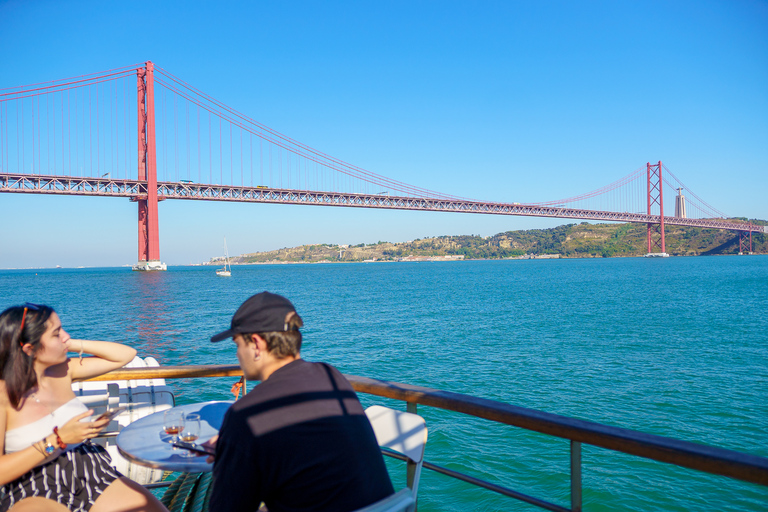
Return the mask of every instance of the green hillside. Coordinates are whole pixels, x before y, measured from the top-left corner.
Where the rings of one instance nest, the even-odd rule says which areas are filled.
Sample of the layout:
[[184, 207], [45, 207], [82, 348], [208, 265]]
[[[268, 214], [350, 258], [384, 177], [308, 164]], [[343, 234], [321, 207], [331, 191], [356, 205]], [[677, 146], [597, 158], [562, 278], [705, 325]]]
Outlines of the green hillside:
[[[301, 246], [260, 253], [245, 254], [231, 259], [233, 264], [280, 262], [395, 261], [411, 259], [439, 258], [450, 259], [496, 259], [531, 256], [556, 255], [567, 258], [574, 257], [604, 257], [641, 256], [647, 253], [646, 226], [637, 224], [591, 224], [584, 222], [579, 224], [568, 224], [549, 229], [541, 229], [503, 232], [489, 237], [469, 235], [428, 238], [400, 243], [383, 242], [345, 246], [326, 244]], [[739, 247], [739, 235], [733, 232], [720, 230], [667, 225], [665, 230], [666, 252], [673, 256], [685, 256], [727, 254], [737, 254]], [[753, 234], [753, 252], [757, 254], [768, 254], [768, 238], [765, 233]], [[768, 225], [765, 221], [751, 220], [757, 224]], [[210, 263], [217, 263], [221, 259], [215, 259]]]

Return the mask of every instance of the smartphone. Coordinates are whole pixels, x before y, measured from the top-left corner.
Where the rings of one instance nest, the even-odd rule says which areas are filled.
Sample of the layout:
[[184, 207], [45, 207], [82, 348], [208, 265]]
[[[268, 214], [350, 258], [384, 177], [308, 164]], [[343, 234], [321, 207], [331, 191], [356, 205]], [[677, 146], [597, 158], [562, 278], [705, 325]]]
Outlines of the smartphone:
[[203, 455], [215, 455], [215, 449], [212, 447], [181, 441], [173, 442], [173, 446], [185, 449], [191, 452], [197, 453]]
[[122, 412], [128, 409], [126, 406], [122, 406], [114, 408], [108, 409], [96, 418], [96, 421], [100, 420], [107, 419], [111, 420]]

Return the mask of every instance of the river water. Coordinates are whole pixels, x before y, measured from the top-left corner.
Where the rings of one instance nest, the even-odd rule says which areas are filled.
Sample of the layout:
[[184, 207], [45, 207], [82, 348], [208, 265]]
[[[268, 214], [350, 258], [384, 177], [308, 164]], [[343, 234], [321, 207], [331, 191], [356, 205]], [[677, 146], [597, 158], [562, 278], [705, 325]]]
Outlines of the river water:
[[[290, 297], [305, 320], [303, 358], [331, 362], [344, 373], [439, 388], [582, 419], [768, 456], [768, 256], [650, 259], [638, 258], [248, 266], [234, 268], [232, 278], [217, 277], [211, 267], [171, 267], [167, 273], [139, 274], [123, 268], [0, 271], [1, 308], [27, 301], [54, 306], [72, 336], [125, 342], [164, 364], [237, 364], [232, 342], [210, 344], [207, 338], [228, 326], [232, 312], [249, 296], [264, 289]], [[430, 431], [425, 459], [565, 506], [569, 503], [569, 454], [567, 441], [420, 406]], [[584, 511], [767, 510], [768, 488], [586, 446], [583, 450]], [[419, 494], [419, 511], [540, 510], [424, 469]], [[206, 381], [172, 381], [179, 403], [230, 398], [231, 377]], [[403, 470], [390, 464], [396, 487], [404, 485]], [[403, 406], [361, 394], [365, 406], [375, 403]]]

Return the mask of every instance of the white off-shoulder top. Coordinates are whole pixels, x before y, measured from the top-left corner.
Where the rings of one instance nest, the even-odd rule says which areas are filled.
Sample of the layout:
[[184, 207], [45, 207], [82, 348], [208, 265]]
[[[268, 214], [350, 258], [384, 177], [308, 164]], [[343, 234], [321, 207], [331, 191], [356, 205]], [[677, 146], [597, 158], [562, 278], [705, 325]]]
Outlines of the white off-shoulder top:
[[[53, 432], [53, 426], [59, 426], [60, 427], [76, 415], [81, 414], [89, 410], [87, 406], [76, 397], [64, 404], [51, 413], [29, 424], [6, 431], [5, 436], [5, 453], [10, 453], [22, 450], [39, 441]], [[82, 443], [68, 445], [67, 450], [75, 448]]]

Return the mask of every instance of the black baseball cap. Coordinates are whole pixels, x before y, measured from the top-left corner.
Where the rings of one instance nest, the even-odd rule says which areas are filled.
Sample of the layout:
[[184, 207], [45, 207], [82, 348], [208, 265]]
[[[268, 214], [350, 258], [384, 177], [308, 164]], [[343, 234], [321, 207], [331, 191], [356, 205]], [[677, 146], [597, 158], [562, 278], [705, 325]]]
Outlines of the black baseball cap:
[[289, 327], [286, 321], [289, 313], [295, 312], [295, 308], [289, 300], [282, 296], [265, 291], [248, 298], [239, 308], [232, 318], [230, 328], [211, 337], [211, 342], [217, 342], [233, 336], [237, 334], [288, 331]]

